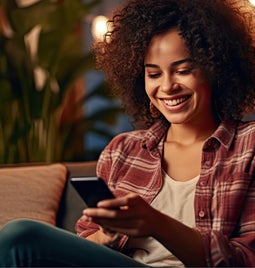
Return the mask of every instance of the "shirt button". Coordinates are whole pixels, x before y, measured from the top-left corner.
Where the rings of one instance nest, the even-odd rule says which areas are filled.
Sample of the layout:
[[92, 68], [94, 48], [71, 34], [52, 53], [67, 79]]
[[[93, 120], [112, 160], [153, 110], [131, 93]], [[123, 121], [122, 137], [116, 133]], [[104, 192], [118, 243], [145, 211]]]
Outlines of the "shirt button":
[[210, 160], [209, 162], [208, 160], [204, 162], [204, 166], [207, 168], [209, 168], [211, 165]]
[[200, 186], [205, 186], [205, 181], [201, 181], [200, 184]]
[[205, 216], [205, 212], [201, 210], [199, 213], [199, 217], [202, 218]]

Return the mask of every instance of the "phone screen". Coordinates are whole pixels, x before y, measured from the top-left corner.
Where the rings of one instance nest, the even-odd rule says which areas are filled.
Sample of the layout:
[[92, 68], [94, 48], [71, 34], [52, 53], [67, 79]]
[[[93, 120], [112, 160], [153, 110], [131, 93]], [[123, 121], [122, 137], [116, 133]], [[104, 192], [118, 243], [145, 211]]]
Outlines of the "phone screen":
[[97, 207], [97, 203], [102, 200], [114, 198], [113, 194], [105, 183], [101, 178], [93, 177], [74, 177], [70, 179], [71, 183], [76, 190], [84, 201], [88, 207]]

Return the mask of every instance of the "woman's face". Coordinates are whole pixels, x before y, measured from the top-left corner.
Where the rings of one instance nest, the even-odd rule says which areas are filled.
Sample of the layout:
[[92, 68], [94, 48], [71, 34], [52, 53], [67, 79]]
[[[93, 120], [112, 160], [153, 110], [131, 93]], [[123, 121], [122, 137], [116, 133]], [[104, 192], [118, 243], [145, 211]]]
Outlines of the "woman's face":
[[211, 109], [211, 90], [201, 70], [196, 67], [190, 56], [184, 40], [179, 34], [177, 29], [173, 29], [163, 34], [158, 35], [153, 38], [148, 48], [145, 58], [145, 86], [146, 92], [151, 101], [158, 110], [164, 115], [167, 120], [173, 124], [200, 123], [205, 122], [209, 119], [211, 120], [213, 116]]

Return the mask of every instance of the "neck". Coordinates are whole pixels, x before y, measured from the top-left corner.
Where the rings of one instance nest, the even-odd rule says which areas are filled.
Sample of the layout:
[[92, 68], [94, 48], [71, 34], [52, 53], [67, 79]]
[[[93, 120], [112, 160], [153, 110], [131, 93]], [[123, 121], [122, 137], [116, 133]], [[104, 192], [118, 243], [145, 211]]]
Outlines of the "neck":
[[187, 124], [171, 124], [171, 126], [168, 131], [167, 137], [166, 138], [166, 142], [176, 142], [185, 145], [193, 144], [199, 142], [204, 141], [209, 137], [212, 135], [212, 134], [216, 129], [218, 125], [214, 120], [213, 122], [209, 122], [202, 124], [201, 123], [197, 125], [191, 124], [193, 125]]

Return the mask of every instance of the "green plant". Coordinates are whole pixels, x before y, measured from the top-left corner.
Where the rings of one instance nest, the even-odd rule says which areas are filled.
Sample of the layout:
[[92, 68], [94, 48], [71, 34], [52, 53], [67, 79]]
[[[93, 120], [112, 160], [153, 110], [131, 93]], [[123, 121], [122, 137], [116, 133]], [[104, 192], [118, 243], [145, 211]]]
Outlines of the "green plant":
[[[80, 150], [80, 154], [76, 155], [77, 161], [86, 160], [96, 160], [104, 147], [117, 133], [119, 131], [113, 128], [119, 124], [117, 124], [121, 117], [123, 118], [124, 112], [121, 107], [119, 100], [114, 98], [114, 96], [110, 95], [107, 84], [104, 82], [98, 84], [98, 86], [94, 87], [92, 91], [88, 93], [81, 99], [80, 104], [84, 103], [89, 104], [94, 108], [88, 115], [85, 111], [85, 116], [77, 120], [75, 126], [77, 132], [78, 130], [78, 136], [84, 135], [85, 137], [89, 136], [93, 136], [94, 142], [88, 146], [89, 142], [84, 146], [84, 150]], [[65, 140], [69, 143], [64, 147], [71, 149], [76, 147], [70, 143], [74, 140], [69, 138]], [[122, 131], [125, 129], [130, 129], [130, 124], [125, 120], [121, 121], [126, 125]]]
[[[83, 19], [100, 1], [92, 0], [88, 3], [81, 0], [41, 0], [27, 7], [19, 7], [15, 0], [0, 0], [0, 6], [6, 16], [6, 20], [9, 26], [7, 31], [2, 31], [0, 35], [0, 47], [1, 51], [0, 58], [0, 163], [32, 162], [43, 161], [50, 162], [72, 160], [75, 156], [72, 148], [75, 130], [82, 134], [90, 125], [90, 130], [96, 131], [92, 122], [93, 115], [89, 118], [82, 118], [63, 121], [63, 102], [68, 91], [73, 82], [88, 70], [93, 69], [93, 60], [90, 54], [85, 54], [83, 47], [83, 37], [80, 33], [79, 28]], [[30, 33], [37, 33], [38, 39], [36, 49], [29, 47], [26, 39]], [[82, 103], [78, 103], [76, 108], [80, 110]], [[87, 100], [93, 96], [86, 96], [83, 102]], [[119, 107], [112, 108], [118, 113]], [[92, 95], [99, 94], [96, 90]]]

